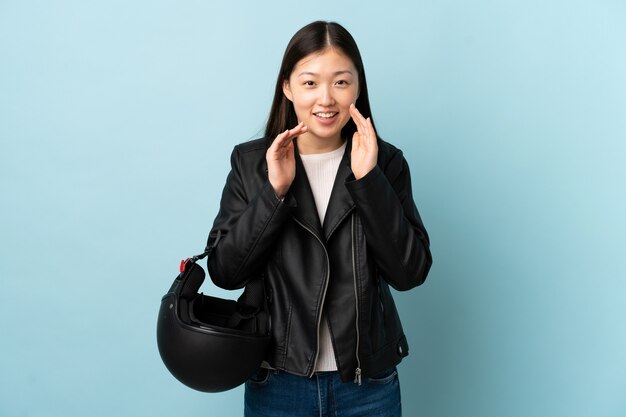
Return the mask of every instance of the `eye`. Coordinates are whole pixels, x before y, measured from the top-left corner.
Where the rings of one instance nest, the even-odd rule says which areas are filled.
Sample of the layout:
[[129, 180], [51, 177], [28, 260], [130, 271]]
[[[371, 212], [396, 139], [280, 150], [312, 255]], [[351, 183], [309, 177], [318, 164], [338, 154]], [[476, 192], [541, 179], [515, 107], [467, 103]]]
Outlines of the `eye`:
[[340, 86], [344, 86], [344, 87], [349, 85], [349, 82], [346, 80], [339, 80], [335, 83]]
[[304, 86], [310, 87], [315, 85], [314, 81], [308, 80], [303, 83]]

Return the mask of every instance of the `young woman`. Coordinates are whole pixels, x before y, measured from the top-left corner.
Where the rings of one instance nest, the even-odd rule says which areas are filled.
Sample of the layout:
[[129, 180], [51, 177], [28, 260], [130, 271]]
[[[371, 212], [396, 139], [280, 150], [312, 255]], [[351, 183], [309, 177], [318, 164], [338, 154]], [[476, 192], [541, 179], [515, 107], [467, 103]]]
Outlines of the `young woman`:
[[400, 391], [396, 367], [409, 350], [389, 287], [405, 291], [423, 283], [432, 264], [428, 236], [413, 201], [409, 168], [400, 150], [378, 137], [372, 120], [366, 80], [360, 53], [352, 36], [338, 23], [317, 21], [302, 28], [293, 36], [285, 51], [264, 138], [236, 145], [231, 157], [231, 167], [210, 237], [222, 234], [207, 264], [214, 284], [227, 289], [242, 288], [250, 279], [263, 274], [270, 300], [272, 342], [268, 356], [258, 374], [245, 384], [245, 416], [401, 416]]

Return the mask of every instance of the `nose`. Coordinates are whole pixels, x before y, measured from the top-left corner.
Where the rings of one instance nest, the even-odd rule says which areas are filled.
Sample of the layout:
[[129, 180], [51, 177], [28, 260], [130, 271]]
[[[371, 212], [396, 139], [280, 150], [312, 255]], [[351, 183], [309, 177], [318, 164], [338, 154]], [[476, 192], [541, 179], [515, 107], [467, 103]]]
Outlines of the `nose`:
[[325, 107], [332, 106], [334, 103], [334, 98], [332, 92], [331, 86], [330, 85], [326, 85], [319, 89], [320, 94], [318, 98], [318, 104]]

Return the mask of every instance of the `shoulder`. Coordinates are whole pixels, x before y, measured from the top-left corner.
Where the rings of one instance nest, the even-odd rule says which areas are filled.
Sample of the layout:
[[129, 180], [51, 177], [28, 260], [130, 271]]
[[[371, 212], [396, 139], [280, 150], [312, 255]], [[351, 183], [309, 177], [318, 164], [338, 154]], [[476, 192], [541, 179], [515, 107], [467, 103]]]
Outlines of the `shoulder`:
[[[388, 180], [393, 184], [406, 184], [410, 185], [410, 171], [408, 163], [405, 158], [402, 151], [397, 147], [379, 138], [378, 145], [379, 150], [378, 157], [378, 165], [384, 173]], [[396, 191], [400, 194], [402, 191], [398, 188]], [[394, 189], [398, 186], [394, 185]]]
[[265, 175], [267, 167], [265, 156], [267, 151], [265, 139], [264, 138], [260, 138], [237, 144], [234, 148], [231, 157], [231, 167], [238, 172], [242, 178], [263, 178]]
[[404, 160], [402, 151], [398, 148], [392, 144], [380, 138], [378, 140], [378, 158], [379, 164], [383, 169], [390, 164], [396, 164], [400, 163]]
[[250, 153], [254, 154], [259, 152], [263, 153], [267, 150], [265, 138], [259, 138], [251, 140], [239, 144], [234, 147], [241, 155]]
[[260, 161], [258, 160], [264, 161], [266, 152], [267, 151], [265, 139], [263, 138], [255, 139], [240, 143], [234, 146], [231, 157], [231, 162], [234, 164], [241, 165], [244, 160], [246, 165], [255, 160]]

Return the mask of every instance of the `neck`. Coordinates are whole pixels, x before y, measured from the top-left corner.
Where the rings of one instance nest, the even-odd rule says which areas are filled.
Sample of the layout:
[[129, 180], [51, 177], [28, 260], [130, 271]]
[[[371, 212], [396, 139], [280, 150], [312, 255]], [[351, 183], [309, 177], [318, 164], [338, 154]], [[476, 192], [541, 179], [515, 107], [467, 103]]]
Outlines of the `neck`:
[[340, 148], [344, 142], [340, 135], [334, 138], [319, 138], [308, 133], [305, 133], [297, 137], [298, 152], [301, 154], [314, 154], [330, 152]]

